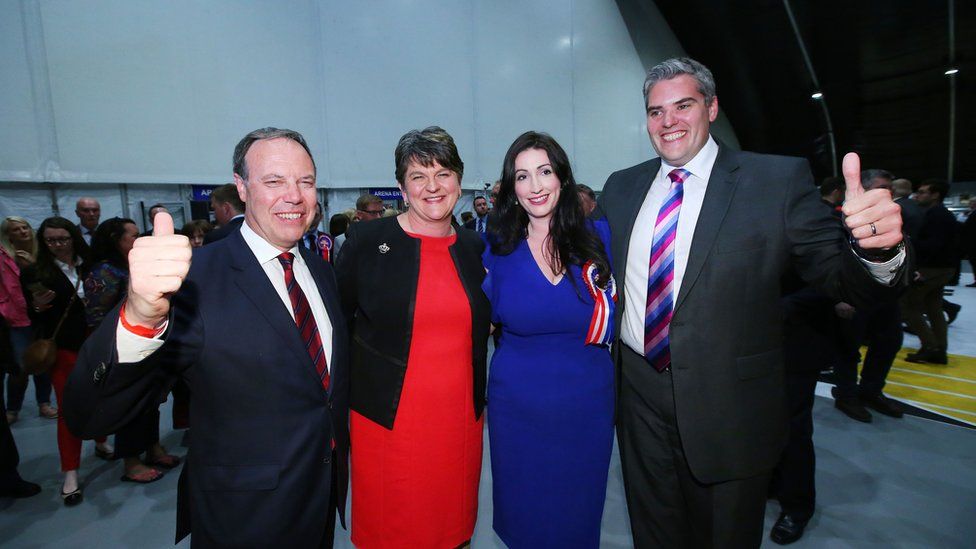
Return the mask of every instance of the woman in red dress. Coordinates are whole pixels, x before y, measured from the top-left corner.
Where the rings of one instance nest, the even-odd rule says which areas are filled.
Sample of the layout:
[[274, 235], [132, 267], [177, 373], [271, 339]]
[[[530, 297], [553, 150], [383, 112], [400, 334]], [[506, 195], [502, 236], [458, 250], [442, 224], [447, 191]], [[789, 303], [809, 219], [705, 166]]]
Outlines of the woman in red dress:
[[351, 409], [352, 542], [359, 548], [390, 547], [454, 548], [469, 542], [477, 515], [478, 487], [481, 469], [484, 397], [490, 306], [480, 287], [485, 274], [480, 259], [484, 246], [478, 234], [452, 224], [452, 211], [459, 197], [463, 166], [452, 138], [439, 127], [404, 134], [395, 152], [396, 177], [409, 209], [401, 216], [351, 224], [338, 259], [337, 275], [344, 308], [352, 326]]

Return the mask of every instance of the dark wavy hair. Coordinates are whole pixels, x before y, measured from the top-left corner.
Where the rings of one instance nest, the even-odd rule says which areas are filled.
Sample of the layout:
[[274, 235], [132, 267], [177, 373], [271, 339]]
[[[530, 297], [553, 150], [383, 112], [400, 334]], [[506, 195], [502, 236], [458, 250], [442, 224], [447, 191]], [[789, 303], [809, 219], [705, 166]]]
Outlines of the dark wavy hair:
[[47, 228], [67, 230], [72, 240], [74, 259], [81, 259], [83, 265], [88, 265], [90, 261], [90, 249], [77, 225], [63, 217], [56, 216], [45, 219], [37, 229], [38, 249], [36, 263], [38, 278], [43, 281], [55, 281], [61, 272], [55, 261], [55, 256], [51, 251], [44, 237], [44, 233]]
[[523, 238], [527, 238], [528, 215], [518, 203], [515, 191], [515, 159], [522, 152], [529, 149], [536, 149], [546, 152], [554, 172], [561, 184], [560, 196], [555, 206], [550, 222], [550, 233], [546, 246], [551, 258], [550, 267], [556, 272], [569, 265], [582, 265], [592, 260], [598, 268], [597, 284], [605, 288], [610, 274], [610, 266], [602, 242], [594, 231], [589, 228], [579, 200], [578, 191], [568, 157], [562, 147], [548, 134], [532, 131], [528, 131], [519, 136], [509, 148], [504, 158], [499, 194], [495, 204], [495, 210], [489, 217], [489, 226], [491, 250], [496, 255], [509, 255]]
[[94, 233], [91, 246], [93, 262], [105, 261], [119, 268], [128, 269], [127, 257], [123, 256], [118, 245], [125, 232], [125, 226], [129, 224], [136, 225], [133, 220], [126, 218], [114, 217], [99, 224]]

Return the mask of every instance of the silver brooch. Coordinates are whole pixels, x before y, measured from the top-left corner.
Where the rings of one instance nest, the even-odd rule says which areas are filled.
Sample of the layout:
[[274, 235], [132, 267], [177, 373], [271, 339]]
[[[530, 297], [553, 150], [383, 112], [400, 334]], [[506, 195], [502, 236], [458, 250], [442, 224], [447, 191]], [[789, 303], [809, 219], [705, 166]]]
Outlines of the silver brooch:
[[390, 249], [390, 248], [385, 242], [378, 246], [379, 253], [383, 254], [387, 253]]

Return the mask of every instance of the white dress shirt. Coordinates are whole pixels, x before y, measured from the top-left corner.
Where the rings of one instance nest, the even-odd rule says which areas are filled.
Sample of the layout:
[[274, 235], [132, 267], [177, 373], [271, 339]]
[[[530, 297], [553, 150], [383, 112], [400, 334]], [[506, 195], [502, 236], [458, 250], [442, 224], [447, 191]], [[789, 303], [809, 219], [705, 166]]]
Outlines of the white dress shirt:
[[[661, 167], [655, 177], [636, 218], [628, 247], [628, 253], [624, 279], [626, 300], [621, 329], [621, 341], [640, 355], [644, 355], [644, 333], [650, 252], [657, 215], [670, 189], [671, 183], [668, 175], [675, 167], [662, 160]], [[709, 178], [718, 154], [718, 145], [711, 136], [694, 158], [681, 167], [690, 172], [683, 185], [683, 196], [678, 218], [674, 246], [673, 304], [677, 302], [688, 260], [693, 237], [703, 202]], [[876, 279], [886, 284], [891, 282], [905, 258], [905, 252], [901, 251], [895, 258], [882, 264], [874, 263], [859, 257]]]
[[[300, 254], [298, 246], [294, 246], [290, 251], [294, 255], [293, 268], [295, 279], [308, 301], [319, 332], [329, 369], [331, 370], [333, 327], [320, 294], [308, 266]], [[266, 241], [251, 229], [245, 221], [241, 226], [241, 233], [246, 243], [265, 272], [283, 304], [294, 320], [294, 312], [284, 279], [284, 271], [278, 257], [282, 252]], [[156, 338], [145, 338], [129, 332], [119, 323], [117, 329], [117, 347], [120, 363], [137, 362], [149, 356], [164, 343], [162, 339]]]
[[[654, 179], [636, 218], [629, 244], [625, 276], [626, 303], [622, 321], [621, 337], [623, 342], [640, 355], [644, 355], [644, 332], [650, 252], [653, 238], [654, 227], [658, 213], [670, 189], [671, 183], [668, 174], [675, 168], [662, 160], [661, 167]], [[683, 196], [677, 222], [674, 246], [674, 270], [672, 303], [676, 303], [686, 268], [693, 236], [704, 199], [707, 184], [718, 153], [717, 144], [711, 136], [695, 157], [682, 167], [691, 173], [683, 183]]]
[[84, 298], [84, 284], [83, 280], [79, 285], [79, 274], [76, 266], [82, 263], [81, 259], [76, 260], [76, 265], [69, 265], [55, 258], [54, 262], [65, 275], [68, 279], [72, 287], [76, 289], [76, 292], [79, 298]]

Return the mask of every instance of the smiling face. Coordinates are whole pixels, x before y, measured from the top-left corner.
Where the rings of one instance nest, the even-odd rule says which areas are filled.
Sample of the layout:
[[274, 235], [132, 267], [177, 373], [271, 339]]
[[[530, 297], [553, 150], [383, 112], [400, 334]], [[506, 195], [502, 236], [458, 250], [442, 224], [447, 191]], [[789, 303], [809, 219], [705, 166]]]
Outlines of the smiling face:
[[297, 142], [285, 137], [256, 141], [244, 156], [249, 180], [245, 181], [237, 173], [234, 177], [242, 200], [246, 203], [245, 220], [250, 228], [272, 245], [283, 252], [291, 249], [307, 230], [315, 213], [316, 201], [315, 171], [311, 158]]
[[551, 217], [560, 197], [561, 183], [554, 171], [547, 153], [543, 149], [525, 149], [516, 156], [514, 163], [514, 189], [517, 201], [526, 212], [530, 218], [547, 219]]
[[693, 77], [685, 73], [672, 79], [659, 81], [652, 87], [648, 95], [647, 108], [647, 129], [653, 147], [660, 157], [670, 165], [676, 167], [681, 167], [694, 158], [708, 140], [710, 123], [715, 121], [718, 113], [718, 105], [717, 98], [713, 98], [710, 104], [706, 104], [704, 96], [698, 91], [698, 81]]
[[460, 179], [457, 173], [443, 166], [435, 160], [430, 166], [425, 166], [411, 159], [406, 169], [403, 182], [400, 186], [409, 206], [407, 213], [412, 222], [419, 222], [419, 226], [430, 225], [449, 225], [454, 207], [460, 196]]

